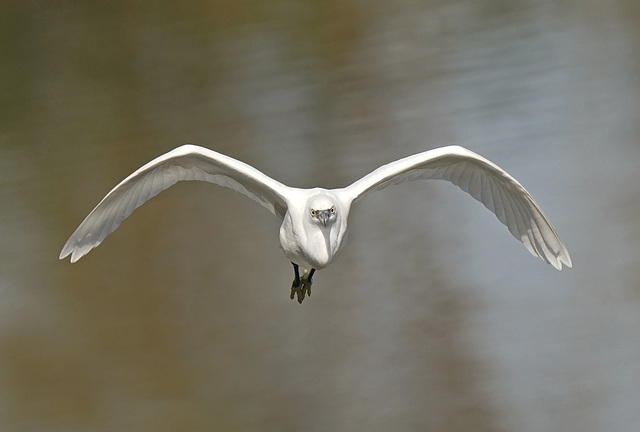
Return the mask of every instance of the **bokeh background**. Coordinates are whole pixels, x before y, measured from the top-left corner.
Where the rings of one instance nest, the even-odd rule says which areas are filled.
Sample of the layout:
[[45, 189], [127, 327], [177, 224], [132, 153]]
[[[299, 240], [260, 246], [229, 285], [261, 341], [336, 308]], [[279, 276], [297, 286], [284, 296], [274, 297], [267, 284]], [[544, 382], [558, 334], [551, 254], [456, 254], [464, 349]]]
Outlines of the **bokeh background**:
[[[374, 0], [66, 1], [4, 0], [0, 20], [0, 431], [631, 431], [640, 429], [640, 4], [635, 0]], [[461, 144], [500, 164], [527, 187], [551, 219], [573, 255], [574, 268], [559, 272], [531, 256], [487, 210], [456, 188], [440, 181], [406, 184], [368, 196], [351, 213], [350, 242], [339, 260], [316, 276], [313, 295], [301, 305], [288, 299], [293, 271], [277, 245], [278, 220], [260, 206], [228, 190], [201, 183], [178, 184], [143, 206], [97, 249], [74, 265], [56, 258], [69, 235], [110, 188], [150, 159], [189, 141], [241, 159], [290, 186], [342, 187], [390, 160], [443, 145]]]

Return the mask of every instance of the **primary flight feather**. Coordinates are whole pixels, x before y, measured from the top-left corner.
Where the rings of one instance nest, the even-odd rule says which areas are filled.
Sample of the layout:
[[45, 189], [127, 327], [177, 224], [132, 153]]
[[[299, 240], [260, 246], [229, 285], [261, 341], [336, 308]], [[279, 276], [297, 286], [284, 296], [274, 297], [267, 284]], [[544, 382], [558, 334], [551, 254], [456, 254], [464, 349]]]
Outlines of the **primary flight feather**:
[[[534, 256], [538, 256], [559, 270], [564, 266], [572, 267], [571, 259], [565, 246], [550, 222], [531, 196], [518, 181], [492, 162], [462, 147], [452, 146], [435, 149], [404, 158], [382, 166], [349, 186], [341, 189], [304, 189], [288, 187], [240, 161], [208, 149], [193, 145], [183, 145], [151, 161], [126, 178], [109, 192], [89, 214], [67, 241], [60, 254], [60, 260], [71, 255], [71, 262], [75, 262], [99, 244], [121, 224], [137, 207], [179, 181], [196, 180], [209, 182], [235, 190], [259, 203], [281, 219], [280, 243], [285, 255], [293, 263], [295, 276], [291, 291], [291, 299], [296, 295], [300, 303], [310, 291], [315, 270], [327, 267], [338, 254], [345, 244], [348, 218], [351, 205], [373, 191], [411, 180], [439, 179], [449, 181], [485, 205]], [[298, 274], [300, 265], [305, 269], [303, 275]]]

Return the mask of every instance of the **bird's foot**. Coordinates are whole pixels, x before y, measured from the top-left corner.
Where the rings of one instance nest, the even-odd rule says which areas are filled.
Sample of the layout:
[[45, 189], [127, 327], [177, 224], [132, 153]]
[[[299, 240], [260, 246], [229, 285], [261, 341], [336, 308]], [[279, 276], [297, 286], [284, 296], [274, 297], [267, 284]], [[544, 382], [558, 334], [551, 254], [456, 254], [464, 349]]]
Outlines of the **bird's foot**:
[[294, 279], [291, 289], [290, 299], [293, 299], [297, 297], [297, 301], [301, 304], [303, 301], [306, 295], [311, 296], [311, 292], [312, 280], [313, 273], [309, 273], [306, 269], [300, 279]]
[[311, 278], [306, 275], [302, 277], [302, 289], [303, 293], [306, 292], [306, 293], [310, 298], [311, 294], [311, 290], [312, 282]]
[[297, 295], [297, 299], [300, 304], [302, 303], [305, 297], [306, 293], [305, 283], [303, 281], [299, 280], [294, 280], [293, 285], [292, 283], [290, 298], [293, 300]]

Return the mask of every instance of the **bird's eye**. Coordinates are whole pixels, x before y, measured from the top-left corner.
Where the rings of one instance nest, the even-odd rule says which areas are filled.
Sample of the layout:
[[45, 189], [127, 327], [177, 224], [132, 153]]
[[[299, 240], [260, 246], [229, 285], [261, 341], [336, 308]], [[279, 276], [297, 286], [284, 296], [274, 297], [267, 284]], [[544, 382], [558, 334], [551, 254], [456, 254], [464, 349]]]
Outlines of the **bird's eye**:
[[316, 210], [312, 209], [310, 211], [312, 216], [316, 216]]
[[334, 214], [335, 212], [335, 208], [333, 207], [331, 207], [329, 211], [330, 211], [331, 214]]

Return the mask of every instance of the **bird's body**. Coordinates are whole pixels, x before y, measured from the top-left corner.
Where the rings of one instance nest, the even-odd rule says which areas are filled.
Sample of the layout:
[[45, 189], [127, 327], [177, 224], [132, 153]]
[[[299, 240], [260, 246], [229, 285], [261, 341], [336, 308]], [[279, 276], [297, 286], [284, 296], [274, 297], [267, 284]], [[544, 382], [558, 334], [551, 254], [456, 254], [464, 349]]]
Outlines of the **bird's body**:
[[[344, 203], [340, 203], [338, 196], [330, 190], [320, 188], [316, 188], [309, 191], [314, 194], [305, 201], [303, 190], [296, 202], [305, 203], [302, 207], [291, 202], [283, 219], [279, 235], [280, 243], [285, 255], [290, 261], [308, 269], [314, 268], [319, 270], [327, 267], [339, 254], [346, 242], [347, 224], [349, 206]], [[314, 218], [311, 212], [327, 212], [327, 223], [323, 224], [319, 218]], [[336, 205], [340, 210], [334, 222], [329, 212], [334, 208], [334, 216]]]
[[[309, 294], [315, 270], [327, 267], [338, 255], [346, 243], [348, 217], [352, 204], [370, 192], [410, 180], [436, 179], [447, 180], [467, 192], [493, 212], [515, 237], [521, 241], [530, 252], [559, 269], [564, 265], [571, 267], [571, 260], [567, 250], [551, 224], [528, 192], [511, 176], [493, 163], [470, 151], [458, 146], [443, 147], [414, 155], [384, 165], [347, 187], [339, 189], [304, 189], [288, 187], [267, 176], [249, 165], [208, 149], [192, 145], [183, 145], [153, 160], [136, 171], [111, 190], [83, 221], [62, 248], [60, 259], [70, 255], [73, 263], [95, 247], [141, 204], [179, 181], [200, 180], [230, 188], [258, 202], [282, 220], [279, 237], [284, 254], [293, 263], [295, 278], [292, 286], [291, 299], [297, 294], [299, 303]], [[303, 276], [299, 276], [299, 267], [303, 267]]]

